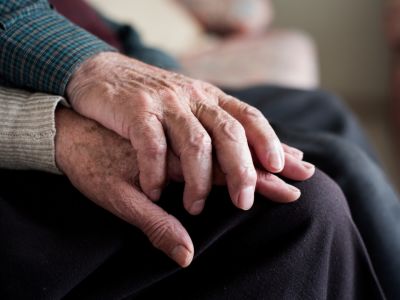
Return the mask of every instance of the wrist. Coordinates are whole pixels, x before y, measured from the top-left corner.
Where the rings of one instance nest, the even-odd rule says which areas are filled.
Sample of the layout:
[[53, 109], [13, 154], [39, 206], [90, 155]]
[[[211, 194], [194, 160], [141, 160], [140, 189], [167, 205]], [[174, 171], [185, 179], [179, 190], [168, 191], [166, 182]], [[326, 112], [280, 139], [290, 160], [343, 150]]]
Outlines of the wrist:
[[79, 103], [79, 99], [82, 99], [83, 92], [86, 94], [102, 83], [104, 83], [110, 70], [110, 66], [117, 56], [118, 58], [121, 54], [113, 52], [102, 52], [95, 55], [88, 59], [79, 66], [71, 77], [68, 83], [66, 90], [66, 95], [71, 105], [75, 108]]
[[55, 162], [58, 169], [65, 174], [66, 172], [66, 167], [68, 164], [68, 153], [70, 150], [70, 144], [72, 141], [70, 132], [73, 130], [74, 123], [74, 119], [78, 115], [70, 109], [63, 107], [58, 107], [55, 113], [55, 124], [56, 128], [55, 143]]

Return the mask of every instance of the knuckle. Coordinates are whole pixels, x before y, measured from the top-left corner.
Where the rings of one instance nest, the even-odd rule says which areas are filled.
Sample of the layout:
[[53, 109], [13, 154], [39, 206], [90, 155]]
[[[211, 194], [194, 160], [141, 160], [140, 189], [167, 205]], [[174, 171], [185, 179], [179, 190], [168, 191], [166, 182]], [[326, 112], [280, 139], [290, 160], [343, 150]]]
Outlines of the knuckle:
[[145, 126], [136, 119], [136, 120], [133, 121], [129, 120], [122, 123], [123, 132], [127, 132], [127, 136], [131, 138], [132, 140], [136, 140], [137, 133], [144, 129]]
[[199, 118], [203, 115], [209, 113], [210, 109], [210, 108], [207, 103], [206, 103], [203, 101], [198, 101], [194, 110], [193, 110], [195, 115]]
[[135, 225], [139, 225], [138, 220], [135, 218], [138, 214], [137, 208], [135, 204], [135, 201], [130, 192], [125, 190], [124, 188], [121, 188], [119, 184], [112, 184], [108, 191], [110, 196], [111, 194], [113, 201], [109, 200], [107, 202], [107, 206], [115, 213], [119, 216], [121, 216], [130, 222]]
[[140, 91], [136, 91], [135, 96], [138, 100], [143, 101], [147, 103], [147, 102], [152, 99], [151, 98], [150, 94], [143, 90], [138, 90]]
[[[171, 71], [169, 76], [172, 76], [173, 79], [179, 81], [179, 82], [183, 82], [187, 81], [187, 77], [186, 77], [183, 75], [178, 73], [172, 72]], [[167, 79], [166, 77], [163, 79]]]
[[216, 105], [211, 98], [207, 98], [209, 99], [204, 99], [196, 102], [192, 110], [195, 116], [200, 120], [205, 118], [205, 117], [212, 120], [216, 120], [223, 119], [224, 117], [223, 113], [224, 113], [220, 107]]
[[262, 115], [261, 111], [254, 107], [249, 105], [243, 104], [242, 103], [241, 112], [242, 116], [246, 118], [261, 119], [265, 119], [263, 113]]
[[144, 152], [147, 157], [154, 158], [159, 158], [165, 156], [165, 155], [167, 151], [167, 145], [164, 143], [156, 141], [152, 141], [150, 142], [149, 142], [144, 150]]
[[[147, 171], [142, 168], [139, 169], [139, 184], [144, 191], [149, 192], [150, 192], [156, 189], [161, 189], [164, 187], [165, 181], [165, 174], [163, 173], [159, 173], [159, 171], [156, 175], [153, 169], [153, 168], [148, 167]], [[153, 196], [157, 199], [155, 195]], [[154, 200], [156, 199], [151, 199]]]
[[119, 95], [119, 100], [122, 101], [128, 101], [130, 100], [132, 96], [134, 100], [134, 104], [135, 108], [139, 108], [143, 110], [145, 110], [153, 106], [153, 103], [154, 99], [151, 94], [146, 91], [142, 90], [138, 90], [132, 95]]
[[217, 87], [207, 82], [199, 81], [199, 83], [204, 91], [211, 94], [215, 94], [220, 95], [222, 93], [223, 95], [223, 92]]
[[228, 138], [234, 141], [238, 142], [243, 141], [243, 138], [245, 138], [245, 131], [243, 127], [238, 121], [233, 119], [228, 119], [230, 120], [226, 120], [220, 121], [221, 122], [217, 125], [217, 129], [222, 133]]
[[126, 125], [128, 128], [130, 133], [137, 138], [142, 138], [148, 136], [150, 140], [150, 138], [154, 132], [154, 125], [159, 122], [159, 116], [155, 110], [155, 112], [143, 111], [136, 111], [134, 117], [127, 120]]
[[171, 100], [176, 98], [177, 97], [176, 92], [173, 88], [167, 87], [160, 87], [157, 92], [160, 97], [160, 98], [165, 99]]
[[170, 234], [172, 232], [177, 231], [176, 225], [172, 221], [167, 218], [169, 217], [160, 217], [156, 219], [154, 219], [146, 224], [144, 228], [144, 232], [148, 237], [150, 241], [156, 248], [161, 249], [166, 242], [166, 240]]
[[273, 181], [275, 176], [276, 175], [272, 175], [274, 174], [268, 172], [260, 171], [261, 172], [257, 172], [257, 180], [268, 181]]
[[199, 95], [201, 90], [201, 87], [196, 80], [193, 80], [189, 82], [182, 87], [183, 91], [187, 94], [192, 95]]
[[246, 185], [251, 184], [255, 184], [257, 180], [257, 174], [254, 168], [255, 167], [249, 167], [241, 166], [243, 167], [239, 167], [235, 173], [235, 176], [241, 184]]
[[199, 132], [199, 133], [191, 135], [187, 142], [186, 147], [185, 147], [187, 151], [191, 151], [197, 153], [208, 153], [212, 151], [212, 141], [209, 135], [205, 132]]

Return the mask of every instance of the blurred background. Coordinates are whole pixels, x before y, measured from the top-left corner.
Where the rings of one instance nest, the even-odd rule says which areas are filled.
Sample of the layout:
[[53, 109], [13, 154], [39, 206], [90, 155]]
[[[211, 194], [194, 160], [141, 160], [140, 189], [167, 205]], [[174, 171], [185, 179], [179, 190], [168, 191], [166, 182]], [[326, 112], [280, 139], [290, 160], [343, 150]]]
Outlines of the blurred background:
[[276, 13], [274, 24], [278, 27], [284, 27], [301, 28], [310, 34], [316, 42], [319, 56], [319, 64], [321, 87], [339, 94], [356, 113], [373, 142], [384, 165], [393, 182], [400, 188], [398, 161], [395, 140], [395, 133], [391, 118], [396, 116], [391, 113], [392, 104], [390, 98], [393, 93], [390, 89], [392, 83], [391, 72], [392, 74], [390, 49], [386, 38], [388, 34], [384, 27], [390, 10], [395, 8], [390, 6], [389, 1], [335, 0], [304, 0], [300, 1], [282, 0], [273, 0]]
[[[394, 62], [390, 49], [388, 38], [396, 39], [396, 28], [391, 29], [384, 26], [392, 19], [397, 17], [397, 1], [327, 0], [304, 0], [300, 1], [286, 0], [260, 0], [265, 2], [263, 7], [247, 7], [239, 6], [243, 19], [255, 21], [247, 27], [241, 28], [241, 35], [234, 34], [226, 35], [226, 28], [222, 28], [221, 21], [218, 17], [212, 19], [212, 14], [224, 9], [222, 2], [233, 2], [235, 0], [207, 1], [214, 4], [205, 10], [196, 6], [196, 0], [148, 0], [144, 1], [120, 0], [89, 0], [99, 11], [116, 20], [133, 25], [141, 34], [146, 43], [167, 51], [179, 59], [186, 69], [189, 75], [227, 86], [238, 86], [262, 82], [291, 86], [297, 88], [310, 88], [321, 87], [337, 94], [354, 110], [375, 146], [389, 176], [399, 189], [400, 183], [394, 126], [391, 119], [396, 113], [390, 100], [395, 92], [391, 90], [393, 79]], [[253, 61], [248, 61], [248, 56], [252, 56], [263, 68], [257, 72], [250, 72], [250, 65], [255, 68]], [[268, 29], [257, 38], [253, 37], [252, 32], [258, 25]], [[392, 41], [392, 49], [396, 43]], [[254, 17], [249, 14], [256, 12]]]

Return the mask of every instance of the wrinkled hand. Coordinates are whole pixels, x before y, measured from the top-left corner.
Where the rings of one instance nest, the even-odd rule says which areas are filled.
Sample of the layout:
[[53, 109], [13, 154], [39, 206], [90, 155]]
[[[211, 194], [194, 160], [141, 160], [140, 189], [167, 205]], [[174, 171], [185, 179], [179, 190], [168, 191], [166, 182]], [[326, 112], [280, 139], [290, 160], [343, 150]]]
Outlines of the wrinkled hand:
[[[166, 212], [148, 198], [141, 190], [139, 183], [139, 172], [137, 156], [137, 152], [131, 147], [130, 143], [113, 132], [104, 128], [94, 121], [87, 119], [68, 109], [61, 108], [56, 111], [56, 161], [59, 168], [69, 179], [73, 185], [92, 201], [120, 218], [142, 230], [146, 234], [153, 245], [164, 252], [181, 266], [186, 267], [192, 262], [194, 251], [193, 244], [186, 230], [178, 220]], [[257, 191], [273, 200], [284, 202], [290, 202], [299, 196], [299, 191], [295, 189], [274, 175], [258, 170], [257, 183]], [[305, 180], [312, 176], [314, 172], [313, 166], [301, 160], [302, 156], [301, 152], [285, 145], [286, 164], [282, 175], [294, 180]], [[168, 179], [182, 179], [182, 172], [178, 158], [171, 151], [169, 154]], [[214, 181], [218, 184], [224, 184], [225, 176], [216, 168]]]
[[[67, 87], [67, 93], [74, 110], [82, 115], [94, 120], [125, 138], [130, 140], [137, 153], [140, 185], [145, 194], [154, 201], [159, 198], [167, 177], [167, 151], [170, 147], [174, 154], [179, 158], [185, 183], [184, 200], [185, 208], [192, 214], [199, 214], [212, 185], [213, 151], [224, 174], [232, 201], [238, 208], [249, 209], [253, 203], [257, 176], [251, 153], [254, 149], [255, 158], [265, 169], [273, 173], [281, 172], [284, 167], [284, 153], [281, 143], [271, 127], [260, 111], [226, 94], [210, 84], [192, 79], [145, 64], [117, 53], [102, 53], [86, 61], [76, 72]], [[283, 191], [282, 196], [289, 197]]]

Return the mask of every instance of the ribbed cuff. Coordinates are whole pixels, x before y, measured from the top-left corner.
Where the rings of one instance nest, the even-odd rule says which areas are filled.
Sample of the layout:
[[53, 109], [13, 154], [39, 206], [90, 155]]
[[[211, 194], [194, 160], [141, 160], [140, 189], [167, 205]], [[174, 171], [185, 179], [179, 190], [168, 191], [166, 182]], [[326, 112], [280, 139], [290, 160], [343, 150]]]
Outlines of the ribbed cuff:
[[88, 58], [100, 52], [115, 51], [115, 49], [101, 40], [72, 23], [44, 4], [40, 3], [26, 8], [13, 15], [0, 21], [0, 76], [3, 80], [15, 86], [58, 95], [64, 95], [69, 80], [76, 68]]
[[0, 168], [26, 170], [38, 170], [58, 174], [62, 174], [56, 165], [55, 158], [55, 136], [56, 132], [55, 123], [55, 111], [58, 104], [60, 103], [68, 105], [65, 99], [59, 96], [53, 96], [37, 93], [33, 94], [28, 92], [12, 89], [0, 88]]

